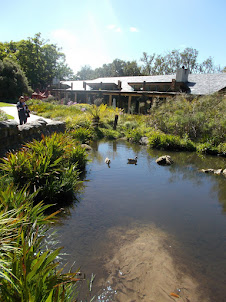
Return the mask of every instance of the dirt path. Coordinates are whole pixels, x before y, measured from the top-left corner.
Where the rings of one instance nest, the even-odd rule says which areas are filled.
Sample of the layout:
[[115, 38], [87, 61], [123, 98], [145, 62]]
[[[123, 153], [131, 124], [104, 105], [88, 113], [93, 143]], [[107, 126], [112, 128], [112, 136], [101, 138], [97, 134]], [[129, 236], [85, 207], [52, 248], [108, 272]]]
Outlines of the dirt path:
[[111, 258], [106, 260], [106, 269], [108, 273], [108, 279], [100, 281], [105, 284], [105, 288], [100, 296], [98, 301], [102, 301], [137, 302], [141, 301], [154, 302], [180, 301], [189, 302], [210, 302], [209, 298], [201, 295], [198, 282], [193, 278], [185, 273], [181, 268], [179, 263], [174, 259], [172, 250], [176, 248], [176, 242], [166, 234], [154, 227], [136, 227], [128, 231], [118, 228], [112, 229], [109, 234], [114, 244], [111, 248], [113, 252]]

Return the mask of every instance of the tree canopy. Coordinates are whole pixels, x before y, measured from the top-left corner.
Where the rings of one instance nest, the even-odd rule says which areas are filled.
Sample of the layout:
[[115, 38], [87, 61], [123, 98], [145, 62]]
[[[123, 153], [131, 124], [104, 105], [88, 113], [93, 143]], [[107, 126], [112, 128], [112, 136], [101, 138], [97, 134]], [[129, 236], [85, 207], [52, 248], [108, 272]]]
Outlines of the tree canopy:
[[69, 66], [65, 62], [65, 56], [55, 44], [49, 44], [41, 38], [41, 34], [39, 33], [32, 38], [29, 37], [27, 40], [22, 40], [18, 42], [10, 42], [0, 43], [0, 59], [9, 58], [15, 61], [20, 65], [26, 76], [30, 85], [34, 89], [38, 88], [42, 89], [47, 87], [52, 81], [54, 77], [64, 81], [73, 77], [73, 73]]
[[124, 61], [119, 59], [115, 59], [112, 63], [107, 64], [103, 64], [103, 66], [95, 69], [93, 70], [90, 66], [86, 65], [82, 67], [80, 71], [77, 72], [76, 77], [81, 80], [92, 79], [100, 77], [109, 77], [130, 76], [137, 76], [141, 75], [141, 67], [139, 67], [136, 61]]
[[29, 93], [31, 92], [30, 88], [29, 88], [27, 79], [24, 73], [16, 62], [8, 58], [4, 58], [3, 60], [0, 60], [0, 99], [3, 100], [13, 100], [17, 99], [20, 95], [24, 94]]

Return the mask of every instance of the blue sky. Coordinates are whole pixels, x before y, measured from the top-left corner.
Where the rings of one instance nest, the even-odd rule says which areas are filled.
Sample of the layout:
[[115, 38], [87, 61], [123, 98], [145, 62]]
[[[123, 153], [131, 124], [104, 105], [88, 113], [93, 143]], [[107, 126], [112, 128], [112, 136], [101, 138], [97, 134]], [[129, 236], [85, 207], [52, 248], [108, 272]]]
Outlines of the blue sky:
[[68, 65], [76, 72], [84, 65], [89, 65], [93, 68], [102, 66], [102, 64], [111, 62], [117, 58], [124, 60], [137, 60], [139, 64], [143, 52], [163, 54], [174, 49], [182, 50], [186, 47], [192, 47], [199, 51], [198, 60], [202, 61], [211, 56], [216, 65], [226, 66], [226, 0], [192, 0], [188, 1], [178, 0], [159, 0], [155, 1], [149, 0], [65, 0], [61, 1], [55, 0], [9, 0], [0, 0], [0, 42], [17, 41], [33, 36], [40, 31], [43, 39], [49, 39], [49, 43], [56, 43], [66, 55]]

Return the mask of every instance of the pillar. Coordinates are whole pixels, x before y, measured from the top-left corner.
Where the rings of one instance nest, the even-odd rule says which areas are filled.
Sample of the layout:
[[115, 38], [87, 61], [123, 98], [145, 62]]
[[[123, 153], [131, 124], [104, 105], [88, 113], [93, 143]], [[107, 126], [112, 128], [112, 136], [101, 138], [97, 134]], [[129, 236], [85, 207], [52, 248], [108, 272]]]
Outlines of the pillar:
[[132, 96], [130, 95], [128, 99], [128, 111], [126, 112], [131, 113], [131, 102]]
[[109, 106], [112, 106], [112, 95], [109, 95]]

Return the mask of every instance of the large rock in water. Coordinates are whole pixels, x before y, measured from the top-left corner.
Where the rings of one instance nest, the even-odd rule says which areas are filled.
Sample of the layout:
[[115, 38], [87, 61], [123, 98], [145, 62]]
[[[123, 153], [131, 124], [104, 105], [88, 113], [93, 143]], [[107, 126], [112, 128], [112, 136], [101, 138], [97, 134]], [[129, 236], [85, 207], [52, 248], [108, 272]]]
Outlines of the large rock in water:
[[156, 163], [160, 165], [169, 165], [173, 164], [173, 161], [169, 155], [166, 155], [162, 156], [157, 159], [156, 158]]

